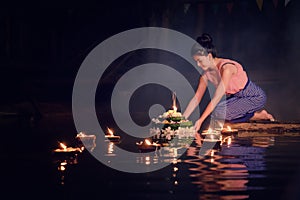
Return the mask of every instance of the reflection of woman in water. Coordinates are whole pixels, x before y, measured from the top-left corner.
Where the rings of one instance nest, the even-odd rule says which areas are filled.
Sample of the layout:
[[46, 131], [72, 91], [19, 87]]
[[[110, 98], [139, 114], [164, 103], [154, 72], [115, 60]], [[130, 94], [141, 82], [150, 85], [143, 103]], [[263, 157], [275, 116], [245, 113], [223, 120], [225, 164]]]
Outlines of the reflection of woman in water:
[[[266, 153], [266, 149], [270, 146], [274, 145], [274, 137], [260, 137], [248, 138], [243, 138], [233, 139], [231, 144], [227, 145], [225, 142], [218, 150], [208, 149], [206, 153], [201, 156], [200, 152], [202, 147], [196, 146], [190, 146], [187, 150], [187, 158], [183, 161], [189, 164], [190, 176], [192, 179], [192, 183], [200, 187], [201, 196], [204, 200], [206, 195], [212, 199], [224, 199], [221, 197], [228, 197], [225, 192], [234, 192], [235, 196], [231, 196], [232, 199], [245, 199], [249, 197], [244, 191], [249, 191], [248, 186], [254, 184], [256, 188], [263, 189], [265, 186], [256, 181], [267, 175], [263, 173], [267, 170], [265, 157]], [[214, 196], [210, 195], [214, 194]]]
[[[211, 114], [215, 118], [224, 119], [229, 122], [233, 123], [238, 122], [245, 122], [251, 120], [269, 120], [274, 121], [273, 116], [263, 109], [266, 101], [266, 96], [263, 90], [249, 79], [241, 64], [233, 60], [217, 57], [215, 48], [212, 42], [211, 36], [207, 34], [204, 34], [197, 38], [197, 42], [192, 48], [191, 53], [198, 66], [203, 69], [204, 73], [200, 78], [198, 88], [194, 96], [189, 103], [183, 115], [184, 117], [188, 118], [201, 101], [209, 81], [216, 87], [215, 93], [204, 111], [195, 124], [196, 130], [199, 130], [205, 119]], [[221, 100], [224, 95], [226, 95], [226, 100], [222, 101]]]

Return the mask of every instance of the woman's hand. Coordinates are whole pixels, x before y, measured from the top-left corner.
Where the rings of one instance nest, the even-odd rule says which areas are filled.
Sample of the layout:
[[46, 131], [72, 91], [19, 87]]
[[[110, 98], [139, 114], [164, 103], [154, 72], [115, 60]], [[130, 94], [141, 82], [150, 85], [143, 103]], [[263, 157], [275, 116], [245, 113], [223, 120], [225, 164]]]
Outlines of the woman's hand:
[[203, 120], [199, 119], [198, 119], [195, 123], [194, 127], [197, 132], [201, 127], [203, 122]]

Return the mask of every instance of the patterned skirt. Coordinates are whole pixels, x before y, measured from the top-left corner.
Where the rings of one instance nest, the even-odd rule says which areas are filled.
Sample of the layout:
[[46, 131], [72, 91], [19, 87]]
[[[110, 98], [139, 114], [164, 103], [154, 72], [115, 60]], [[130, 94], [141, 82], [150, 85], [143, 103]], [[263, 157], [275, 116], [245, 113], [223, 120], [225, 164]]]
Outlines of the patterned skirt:
[[247, 122], [253, 116], [255, 112], [261, 110], [264, 106], [266, 102], [266, 95], [264, 91], [258, 86], [249, 80], [248, 81], [244, 89], [238, 92], [227, 97], [226, 99], [219, 102], [212, 114], [212, 118], [223, 119], [229, 122], [233, 123], [242, 122]]

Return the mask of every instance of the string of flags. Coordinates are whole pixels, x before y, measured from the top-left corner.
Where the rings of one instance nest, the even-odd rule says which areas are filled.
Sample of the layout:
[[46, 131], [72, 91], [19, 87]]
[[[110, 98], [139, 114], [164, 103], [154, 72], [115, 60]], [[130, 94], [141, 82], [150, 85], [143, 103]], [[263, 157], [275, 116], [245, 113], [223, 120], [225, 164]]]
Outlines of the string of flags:
[[[289, 4], [291, 0], [276, 0], [272, 0], [275, 8], [277, 8], [280, 1], [283, 3], [282, 1], [284, 1], [284, 5], [285, 7]], [[231, 13], [234, 6], [234, 1], [230, 2], [230, 1], [226, 3], [226, 6], [229, 13]], [[215, 4], [213, 3], [211, 4], [211, 8], [213, 12], [213, 13], [217, 13], [219, 9], [219, 4]], [[262, 11], [264, 2], [264, 0], [256, 0], [257, 5], [259, 10]], [[187, 3], [185, 4], [184, 5], [184, 14], [185, 12], [186, 14], [190, 7], [190, 5], [191, 4]], [[199, 3], [203, 2], [201, 3], [210, 2], [208, 1], [200, 1]], [[199, 7], [201, 7], [200, 4]]]
[[[256, 0], [259, 10], [261, 11], [263, 7], [263, 4], [264, 0]], [[274, 7], [276, 8], [278, 5], [278, 1], [280, 0], [273, 0]], [[284, 6], [286, 7], [290, 1], [291, 0], [284, 0]]]

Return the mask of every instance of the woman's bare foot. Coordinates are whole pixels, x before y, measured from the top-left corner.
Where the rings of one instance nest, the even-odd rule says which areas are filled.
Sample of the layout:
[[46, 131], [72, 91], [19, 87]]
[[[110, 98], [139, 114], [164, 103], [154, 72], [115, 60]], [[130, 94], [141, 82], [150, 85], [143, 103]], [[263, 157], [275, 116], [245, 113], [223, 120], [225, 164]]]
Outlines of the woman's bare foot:
[[266, 120], [275, 121], [274, 117], [265, 110], [260, 110], [262, 111], [258, 111], [254, 113], [254, 116], [249, 120]]

